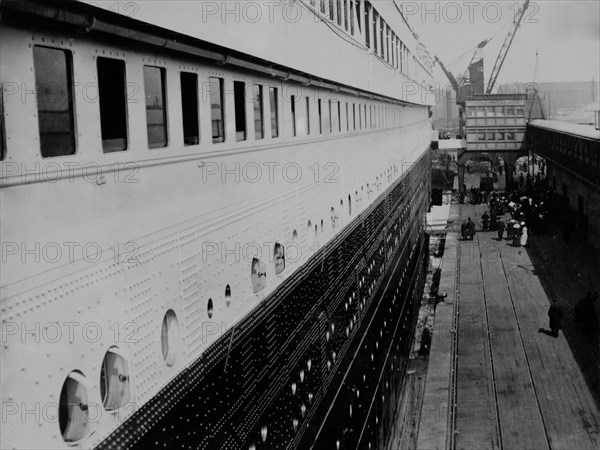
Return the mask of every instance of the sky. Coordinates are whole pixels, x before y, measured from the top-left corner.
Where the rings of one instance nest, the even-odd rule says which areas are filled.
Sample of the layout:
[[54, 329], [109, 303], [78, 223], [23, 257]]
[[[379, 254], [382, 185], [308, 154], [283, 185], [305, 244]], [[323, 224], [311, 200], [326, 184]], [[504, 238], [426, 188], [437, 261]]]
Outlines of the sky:
[[[514, 39], [496, 83], [529, 82], [534, 81], [536, 57], [538, 51], [539, 69], [538, 82], [578, 81], [600, 80], [600, 0], [532, 0]], [[464, 72], [477, 44], [484, 39], [494, 37], [484, 50], [484, 76], [487, 83], [497, 57], [515, 15], [524, 0], [474, 1], [416, 1], [402, 0], [402, 4], [408, 21], [432, 55], [436, 55], [455, 74]], [[434, 75], [436, 82], [447, 83], [446, 77], [436, 64]], [[451, 63], [466, 52], [468, 52], [459, 62]]]

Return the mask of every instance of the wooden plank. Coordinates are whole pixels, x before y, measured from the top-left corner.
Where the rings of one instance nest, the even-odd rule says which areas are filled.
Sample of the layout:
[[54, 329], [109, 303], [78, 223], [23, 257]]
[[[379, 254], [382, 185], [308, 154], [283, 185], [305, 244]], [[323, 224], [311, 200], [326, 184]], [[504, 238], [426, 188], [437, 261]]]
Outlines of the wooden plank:
[[[490, 449], [500, 448], [498, 422], [493, 387], [491, 362], [489, 352], [489, 343], [483, 302], [481, 273], [478, 259], [473, 251], [476, 245], [469, 241], [460, 244], [460, 286], [458, 334], [458, 349], [457, 354], [458, 362], [456, 386], [457, 390], [456, 432], [455, 445], [457, 449], [485, 448]], [[475, 208], [464, 206], [461, 210], [461, 219], [468, 216], [474, 218]]]
[[[600, 412], [586, 383], [567, 341], [561, 333], [558, 339], [539, 333], [536, 338], [524, 339], [524, 343], [537, 393], [549, 440], [552, 448], [569, 448], [587, 449], [600, 448]], [[514, 299], [515, 308], [519, 322], [547, 327], [549, 299], [535, 272], [539, 270], [533, 265], [526, 249], [515, 249], [506, 245], [500, 246], [511, 293]]]
[[503, 448], [536, 449], [549, 448], [541, 415], [539, 410], [528, 364], [522, 341], [520, 328], [515, 315], [498, 245], [505, 245], [492, 240], [492, 232], [478, 233], [481, 256], [481, 266], [483, 274], [484, 292], [490, 332], [490, 337], [494, 369], [496, 394], [497, 398]]

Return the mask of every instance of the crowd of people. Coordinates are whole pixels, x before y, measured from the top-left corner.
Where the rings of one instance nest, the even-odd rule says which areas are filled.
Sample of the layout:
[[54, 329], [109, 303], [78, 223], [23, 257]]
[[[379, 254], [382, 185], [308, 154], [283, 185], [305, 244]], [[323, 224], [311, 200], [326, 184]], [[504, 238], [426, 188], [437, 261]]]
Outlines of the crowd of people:
[[[552, 225], [558, 226], [562, 231], [564, 241], [569, 242], [571, 235], [577, 228], [576, 217], [567, 200], [550, 187], [543, 175], [539, 173], [534, 176], [521, 174], [505, 192], [493, 190], [489, 193], [471, 186], [470, 199], [472, 204], [485, 204], [489, 207], [481, 217], [481, 232], [496, 232], [498, 242], [506, 239], [515, 247], [527, 246], [530, 228], [535, 234], [544, 234], [549, 232]], [[575, 323], [586, 333], [595, 332], [598, 324], [594, 306], [599, 299], [598, 289], [594, 292], [588, 292], [576, 305], [574, 309]], [[554, 301], [549, 310], [550, 330], [546, 331], [542, 327], [539, 331], [557, 337], [561, 324], [562, 314], [560, 306]], [[475, 233], [475, 223], [469, 218], [461, 224], [462, 240], [472, 240]], [[463, 184], [463, 193], [459, 199], [460, 203], [464, 203], [466, 188]], [[579, 227], [579, 231], [586, 232]]]

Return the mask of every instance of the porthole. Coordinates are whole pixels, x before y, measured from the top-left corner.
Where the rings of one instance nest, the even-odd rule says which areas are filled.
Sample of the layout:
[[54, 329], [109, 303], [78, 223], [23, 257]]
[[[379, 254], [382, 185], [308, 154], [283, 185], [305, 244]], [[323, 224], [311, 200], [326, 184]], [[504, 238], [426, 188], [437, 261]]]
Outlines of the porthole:
[[59, 427], [64, 441], [68, 443], [73, 444], [84, 439], [92, 433], [92, 426], [89, 420], [89, 400], [90, 384], [82, 373], [78, 371], [72, 371], [67, 377], [64, 382], [61, 390], [59, 404]]
[[251, 265], [251, 282], [253, 291], [255, 294], [260, 292], [266, 288], [267, 284], [267, 280], [266, 267], [263, 261], [256, 258], [253, 258]]
[[312, 223], [309, 219], [307, 226], [307, 234], [310, 235], [312, 231]]
[[274, 263], [275, 275], [279, 275], [284, 271], [285, 267], [285, 250], [284, 246], [276, 242], [274, 246], [273, 259]]
[[172, 366], [175, 362], [179, 336], [179, 329], [178, 320], [174, 311], [170, 309], [166, 313], [163, 319], [161, 335], [161, 342], [163, 359], [168, 366]]
[[227, 307], [229, 307], [231, 302], [231, 290], [230, 285], [227, 285], [225, 289], [225, 303]]
[[105, 354], [101, 369], [100, 378], [100, 386], [101, 396], [105, 410], [112, 411], [119, 409], [130, 401], [130, 383], [129, 366], [126, 355], [118, 347], [111, 347]]
[[298, 240], [298, 234], [296, 230], [293, 230], [292, 237], [292, 242], [294, 242]]
[[266, 425], [264, 425], [261, 429], [261, 438], [264, 444], [265, 440], [266, 442], [268, 431], [268, 429]]
[[324, 230], [323, 223], [323, 219], [321, 219], [321, 234]]
[[212, 298], [209, 298], [208, 302], [207, 303], [207, 314], [209, 319], [211, 319], [213, 315], [214, 307]]

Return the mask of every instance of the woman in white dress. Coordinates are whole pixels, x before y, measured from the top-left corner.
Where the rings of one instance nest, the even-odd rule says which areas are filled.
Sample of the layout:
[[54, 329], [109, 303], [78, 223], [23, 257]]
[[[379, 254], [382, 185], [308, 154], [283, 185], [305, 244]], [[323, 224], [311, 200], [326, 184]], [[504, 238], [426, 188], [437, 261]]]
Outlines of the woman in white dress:
[[528, 230], [523, 221], [521, 224], [522, 228], [521, 231], [520, 242], [521, 246], [525, 246], [527, 244], [528, 236]]

